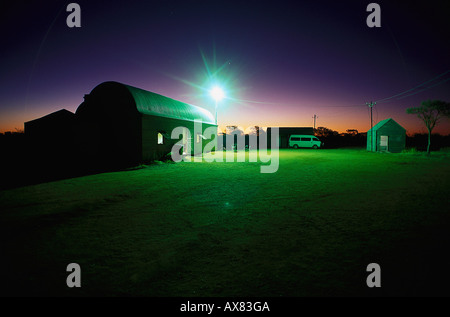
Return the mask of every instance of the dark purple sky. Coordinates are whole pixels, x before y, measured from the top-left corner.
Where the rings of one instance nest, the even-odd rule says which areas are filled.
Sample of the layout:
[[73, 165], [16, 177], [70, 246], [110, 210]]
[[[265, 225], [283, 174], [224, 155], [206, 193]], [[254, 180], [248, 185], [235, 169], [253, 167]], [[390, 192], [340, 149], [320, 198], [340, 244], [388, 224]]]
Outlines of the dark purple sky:
[[[203, 107], [214, 113], [214, 103], [206, 91], [216, 82], [224, 87], [228, 98], [219, 103], [219, 126], [236, 125], [246, 128], [251, 125], [270, 126], [312, 126], [314, 113], [318, 116], [316, 124], [343, 132], [347, 129], [357, 129], [365, 133], [370, 127], [370, 116], [365, 102], [384, 99], [424, 84], [408, 93], [378, 103], [374, 108], [374, 122], [391, 117], [405, 127], [408, 133], [425, 132], [422, 122], [414, 116], [405, 114], [405, 109], [428, 99], [450, 99], [450, 71], [449, 12], [444, 1], [374, 1], [381, 6], [381, 28], [369, 28], [366, 24], [368, 1], [76, 1], [81, 7], [81, 28], [69, 28], [66, 24], [66, 7], [71, 1], [48, 1], [1, 5], [0, 30], [2, 38], [0, 88], [0, 132], [24, 128], [22, 123], [63, 108], [74, 112], [86, 94], [103, 81], [115, 80]], [[450, 122], [442, 121], [435, 131], [444, 134], [450, 134]]]

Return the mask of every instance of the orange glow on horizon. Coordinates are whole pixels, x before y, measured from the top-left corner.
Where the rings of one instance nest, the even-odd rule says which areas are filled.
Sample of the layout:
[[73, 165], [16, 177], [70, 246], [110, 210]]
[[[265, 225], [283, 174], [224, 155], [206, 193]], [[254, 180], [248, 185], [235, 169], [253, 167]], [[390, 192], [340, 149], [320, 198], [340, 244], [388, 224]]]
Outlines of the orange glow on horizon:
[[[314, 124], [292, 120], [275, 120], [276, 124], [266, 121], [257, 122], [254, 120], [245, 121], [241, 120], [222, 122], [219, 117], [219, 130], [223, 131], [227, 128], [225, 127], [234, 125], [246, 131], [251, 127], [257, 125], [261, 127], [313, 127]], [[323, 120], [324, 121], [319, 121], [320, 117], [316, 124], [316, 127], [324, 127], [341, 133], [345, 133], [347, 129], [355, 129], [362, 133], [367, 132], [370, 128], [370, 119], [366, 119], [366, 122], [360, 122], [356, 124], [352, 124], [343, 120], [336, 120], [332, 122]], [[412, 116], [413, 121], [404, 122], [398, 118], [392, 117], [396, 121], [406, 129], [408, 135], [412, 135], [416, 133], [426, 134], [427, 132], [425, 126], [419, 120]], [[0, 133], [24, 131], [24, 122], [39, 118], [44, 115], [42, 115], [26, 120], [17, 119], [6, 122], [2, 122], [2, 126], [0, 128]], [[440, 122], [433, 131], [433, 134], [450, 135], [450, 119], [446, 122]], [[376, 122], [374, 121], [373, 125], [374, 125], [383, 119], [380, 119]], [[415, 124], [414, 121], [418, 121]]]

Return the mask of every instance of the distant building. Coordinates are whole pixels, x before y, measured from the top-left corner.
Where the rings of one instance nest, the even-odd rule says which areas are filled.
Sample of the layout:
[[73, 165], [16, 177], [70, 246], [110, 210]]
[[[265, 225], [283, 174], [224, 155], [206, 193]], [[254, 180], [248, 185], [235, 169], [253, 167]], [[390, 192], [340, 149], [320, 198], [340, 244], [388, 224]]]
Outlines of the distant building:
[[[279, 127], [279, 137], [278, 142], [279, 148], [288, 148], [289, 146], [289, 139], [291, 135], [314, 135], [314, 128], [312, 127]], [[270, 147], [272, 128], [268, 126], [267, 131], [267, 141]]]
[[371, 129], [367, 132], [367, 150], [377, 152], [384, 151], [388, 152], [397, 153], [401, 152], [405, 148], [406, 136], [406, 129], [401, 126], [395, 121], [391, 118], [381, 121], [377, 124]]
[[33, 157], [36, 164], [38, 158], [43, 161], [47, 161], [63, 158], [67, 161], [68, 156], [72, 157], [74, 152], [76, 120], [75, 114], [65, 109], [60, 110], [39, 118], [24, 123], [24, 130], [27, 143], [27, 148], [29, 155]]
[[25, 132], [29, 137], [36, 138], [59, 138], [66, 133], [70, 133], [74, 126], [75, 122], [75, 114], [65, 109], [60, 110], [52, 113], [37, 119], [32, 120], [24, 123]]

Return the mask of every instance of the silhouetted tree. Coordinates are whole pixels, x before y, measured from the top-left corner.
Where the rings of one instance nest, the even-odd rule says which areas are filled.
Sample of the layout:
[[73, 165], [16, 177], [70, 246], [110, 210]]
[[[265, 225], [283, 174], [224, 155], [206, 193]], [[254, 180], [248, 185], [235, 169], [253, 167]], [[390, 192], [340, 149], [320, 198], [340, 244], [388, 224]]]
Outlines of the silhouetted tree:
[[260, 127], [258, 126], [253, 126], [249, 128], [249, 131], [250, 129], [249, 134], [256, 134], [256, 136], [259, 136], [260, 131]]
[[238, 132], [242, 130], [238, 129], [238, 126], [232, 125], [230, 126], [226, 126], [226, 134], [230, 134], [236, 131], [238, 131]]
[[346, 132], [351, 135], [356, 135], [358, 134], [358, 130], [356, 129], [347, 129]]
[[[232, 147], [235, 149], [237, 149], [238, 145], [236, 142], [237, 138], [241, 136], [245, 136], [244, 131], [237, 126], [233, 125], [231, 126], [227, 126], [226, 129], [226, 133], [227, 137], [231, 137], [233, 141], [232, 142]], [[227, 147], [229, 146], [225, 141], [224, 144], [226, 148], [226, 150], [231, 150], [231, 149]], [[236, 134], [236, 138], [234, 137]]]
[[430, 154], [431, 139], [431, 135], [432, 131], [441, 118], [450, 116], [450, 103], [445, 102], [440, 100], [428, 100], [422, 102], [420, 107], [412, 107], [405, 110], [409, 114], [416, 114], [425, 124], [428, 131], [428, 139], [427, 154]]
[[320, 137], [327, 138], [325, 137], [336, 136], [340, 134], [336, 131], [329, 129], [325, 127], [319, 127], [314, 131], [316, 136], [320, 138]]

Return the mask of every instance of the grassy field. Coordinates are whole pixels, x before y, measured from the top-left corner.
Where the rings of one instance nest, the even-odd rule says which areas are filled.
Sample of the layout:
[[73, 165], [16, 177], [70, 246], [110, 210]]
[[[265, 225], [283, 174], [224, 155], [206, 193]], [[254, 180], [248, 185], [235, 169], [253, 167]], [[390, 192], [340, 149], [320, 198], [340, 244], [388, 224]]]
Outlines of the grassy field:
[[[364, 150], [340, 149], [336, 150], [281, 150], [279, 170], [272, 174], [260, 174], [260, 163], [238, 162], [192, 163], [188, 162], [155, 164], [132, 170], [88, 176], [0, 191], [0, 240], [2, 255], [0, 275], [2, 295], [82, 296], [371, 296], [450, 295], [448, 274], [450, 237], [449, 231], [450, 155], [435, 153], [430, 157], [415, 153], [401, 154], [368, 153]], [[82, 288], [71, 289], [66, 286], [66, 266], [73, 261], [81, 266]], [[366, 287], [367, 265], [373, 261], [381, 266], [381, 288], [375, 289]]]

